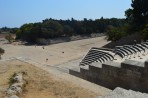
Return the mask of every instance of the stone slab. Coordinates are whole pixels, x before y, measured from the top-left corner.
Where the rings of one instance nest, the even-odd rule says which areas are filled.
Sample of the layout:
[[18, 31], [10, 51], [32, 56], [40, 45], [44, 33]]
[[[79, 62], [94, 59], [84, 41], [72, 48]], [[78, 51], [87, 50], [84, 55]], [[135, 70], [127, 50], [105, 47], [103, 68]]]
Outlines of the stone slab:
[[121, 64], [117, 62], [109, 61], [106, 62], [102, 64], [103, 66], [101, 67], [107, 66], [119, 68], [121, 68]]

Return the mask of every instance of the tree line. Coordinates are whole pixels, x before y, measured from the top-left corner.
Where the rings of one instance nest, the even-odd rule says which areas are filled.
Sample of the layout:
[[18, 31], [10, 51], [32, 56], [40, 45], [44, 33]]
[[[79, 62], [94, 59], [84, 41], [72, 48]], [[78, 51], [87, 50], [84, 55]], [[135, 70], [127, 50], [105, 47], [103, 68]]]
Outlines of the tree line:
[[10, 33], [15, 34], [18, 29], [19, 28], [11, 28], [7, 27], [3, 27], [1, 28], [0, 29], [0, 33]]
[[132, 34], [136, 34], [140, 35], [139, 37], [143, 40], [147, 40], [148, 38], [148, 0], [131, 0], [131, 8], [127, 9], [125, 12], [126, 20], [126, 24], [124, 26], [118, 27], [113, 27], [109, 28], [107, 32], [108, 38], [109, 40], [116, 41], [122, 38], [123, 37], [125, 37]]
[[134, 34], [136, 34], [140, 35], [139, 37], [143, 40], [147, 40], [148, 38], [148, 0], [131, 0], [131, 8], [130, 8], [125, 11], [125, 15], [126, 17], [125, 19], [111, 18], [110, 19], [101, 17], [102, 18], [94, 20], [85, 18], [82, 20], [77, 20], [73, 18], [67, 20], [63, 20], [51, 19], [53, 18], [43, 20], [42, 22], [34, 23], [23, 24], [20, 28], [14, 28], [9, 30], [9, 28], [1, 28], [0, 31], [10, 30], [12, 33], [16, 33], [16, 38], [19, 39], [29, 42], [37, 42], [35, 41], [39, 38], [49, 39], [51, 38], [64, 37], [69, 37], [75, 35], [88, 35], [94, 33], [106, 33], [108, 37], [108, 40], [115, 41], [119, 40], [124, 37]]
[[93, 20], [84, 18], [83, 20], [77, 20], [73, 18], [67, 20], [63, 20], [51, 19], [53, 18], [43, 20], [42, 22], [34, 23], [23, 24], [16, 32], [16, 39], [20, 39], [29, 42], [37, 42], [35, 41], [39, 38], [43, 38], [47, 39], [61, 37], [69, 37], [75, 35], [88, 35], [94, 33], [101, 33], [106, 32], [109, 27], [119, 27], [123, 26], [126, 22], [125, 19], [121, 19], [113, 18], [109, 19], [101, 17], [100, 19]]

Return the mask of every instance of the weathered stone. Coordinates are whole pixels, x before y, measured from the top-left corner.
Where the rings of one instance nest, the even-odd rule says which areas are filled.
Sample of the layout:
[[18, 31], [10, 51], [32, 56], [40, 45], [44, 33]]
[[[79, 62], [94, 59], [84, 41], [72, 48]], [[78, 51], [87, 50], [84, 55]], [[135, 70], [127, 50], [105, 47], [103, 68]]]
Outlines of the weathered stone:
[[134, 70], [132, 71], [142, 72], [144, 68], [144, 63], [142, 62], [131, 60], [125, 60], [125, 61], [121, 63], [121, 67], [127, 69]]
[[95, 98], [148, 98], [148, 94], [144, 93], [142, 93], [130, 90], [126, 90], [118, 87], [117, 88], [107, 95], [105, 96], [99, 96]]
[[16, 83], [12, 85], [11, 85], [7, 91], [7, 94], [10, 95], [21, 94], [22, 92], [22, 88], [21, 88], [23, 85], [23, 83]]
[[23, 87], [24, 83], [22, 82], [18, 83], [15, 83], [11, 86], [19, 87]]
[[[143, 54], [146, 52], [144, 47], [142, 45], [138, 44], [135, 45], [126, 45], [117, 47], [115, 48], [119, 48], [119, 51], [115, 49], [115, 52], [108, 51], [97, 48], [91, 48], [90, 50], [82, 60], [79, 65], [82, 65], [83, 67], [80, 66], [80, 71], [75, 72], [77, 71], [71, 69], [69, 72], [71, 74], [79, 77], [89, 81], [95, 83], [113, 90], [114, 89], [117, 87], [121, 87], [127, 89], [131, 89], [137, 91], [145, 92], [148, 93], [148, 62], [146, 54]], [[116, 52], [119, 52], [119, 54], [123, 55], [123, 58], [119, 57], [121, 55], [116, 54]], [[110, 58], [110, 55], [113, 56], [114, 59], [113, 60]], [[105, 55], [108, 53], [111, 54], [109, 55]], [[148, 43], [145, 45], [148, 46]], [[141, 57], [142, 55], [143, 57], [143, 58]], [[145, 62], [143, 61], [146, 60]]]
[[14, 78], [14, 80], [16, 80], [18, 82], [22, 82], [23, 78], [22, 77], [22, 73], [18, 73]]
[[16, 91], [12, 89], [8, 89], [7, 91], [7, 95], [13, 95], [17, 94], [17, 91]]
[[19, 97], [15, 95], [11, 95], [13, 96], [10, 96], [10, 98], [19, 98]]

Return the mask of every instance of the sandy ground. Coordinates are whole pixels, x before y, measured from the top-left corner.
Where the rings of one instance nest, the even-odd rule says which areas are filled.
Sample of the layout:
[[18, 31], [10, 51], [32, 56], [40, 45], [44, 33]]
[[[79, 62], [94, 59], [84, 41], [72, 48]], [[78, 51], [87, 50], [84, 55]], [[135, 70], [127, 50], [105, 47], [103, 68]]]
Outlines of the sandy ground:
[[[89, 82], [84, 80], [68, 74], [60, 70], [63, 68], [68, 70], [69, 66], [69, 65], [76, 66], [78, 66], [79, 60], [88, 52], [90, 48], [95, 47], [100, 47], [108, 43], [110, 43], [105, 40], [105, 36], [101, 37], [94, 38], [81, 40], [64, 43], [50, 45], [48, 46], [44, 46], [44, 50], [41, 46], [29, 46], [13, 44], [7, 44], [7, 40], [6, 42], [3, 38], [0, 38], [0, 47], [2, 47], [5, 51], [4, 55], [2, 55], [2, 59], [1, 62], [5, 62], [4, 64], [0, 63], [0, 68], [2, 72], [0, 72], [0, 90], [3, 91], [2, 87], [8, 87], [7, 83], [9, 78], [14, 72], [22, 70], [28, 71], [26, 72], [29, 73], [28, 78], [30, 82], [27, 87], [27, 91], [24, 93], [26, 94], [21, 97], [24, 98], [94, 98], [94, 96], [99, 95], [104, 95], [112, 91], [105, 88]], [[17, 66], [23, 64], [18, 61], [8, 62], [4, 60], [10, 59], [12, 58], [16, 58], [25, 62], [30, 63], [28, 64], [24, 63], [23, 66]], [[5, 73], [5, 69], [11, 69], [9, 71], [7, 70]], [[34, 65], [34, 67], [30, 65], [30, 64]], [[48, 57], [48, 61], [46, 60]], [[70, 62], [72, 63], [67, 63]], [[3, 66], [6, 65], [5, 67]], [[9, 67], [12, 66], [14, 67]]]
[[8, 62], [2, 61], [0, 63], [0, 98], [3, 98], [4, 94], [4, 92], [9, 85], [9, 78], [16, 72], [22, 72], [22, 71], [27, 73], [28, 74], [24, 76], [25, 79], [28, 83], [25, 88], [22, 95], [19, 97], [24, 98], [92, 98], [96, 96], [98, 94], [95, 94], [95, 93], [79, 87], [71, 83], [58, 78], [53, 77], [53, 75], [49, 74], [49, 73], [34, 66], [20, 61], [18, 60], [13, 60], [9, 61], [6, 61]]
[[[103, 39], [105, 39], [105, 36], [101, 37], [94, 38], [81, 40], [69, 42], [65, 43], [55, 44], [47, 46], [46, 45], [44, 50], [42, 47], [43, 46], [28, 46], [20, 45], [4, 44], [2, 43], [6, 43], [5, 41], [1, 41], [0, 43], [0, 47], [1, 47], [5, 50], [5, 54], [1, 57], [4, 59], [7, 59], [15, 57], [23, 57], [28, 59], [32, 59], [34, 61], [50, 65], [57, 65], [62, 63], [67, 62], [70, 60], [76, 59], [83, 56], [84, 55], [88, 52], [91, 47], [100, 47], [108, 43], [110, 43]], [[46, 62], [46, 57], [49, 60], [47, 61]]]

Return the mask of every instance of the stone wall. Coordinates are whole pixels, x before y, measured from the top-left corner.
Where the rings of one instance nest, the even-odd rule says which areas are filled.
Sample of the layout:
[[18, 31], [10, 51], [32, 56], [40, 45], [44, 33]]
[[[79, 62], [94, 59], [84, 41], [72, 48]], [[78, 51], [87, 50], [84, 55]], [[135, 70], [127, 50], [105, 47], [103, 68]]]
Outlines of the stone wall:
[[125, 60], [124, 62], [120, 63], [118, 63], [110, 61], [105, 63], [100, 66], [91, 66], [90, 64], [88, 69], [80, 68], [80, 72], [73, 74], [74, 71], [73, 70], [69, 70], [69, 73], [76, 76], [84, 79], [97, 84], [111, 89], [115, 89], [117, 87], [121, 87], [126, 89], [130, 89], [143, 92], [147, 92], [148, 94], [148, 60], [144, 63], [136, 61], [130, 60]]

